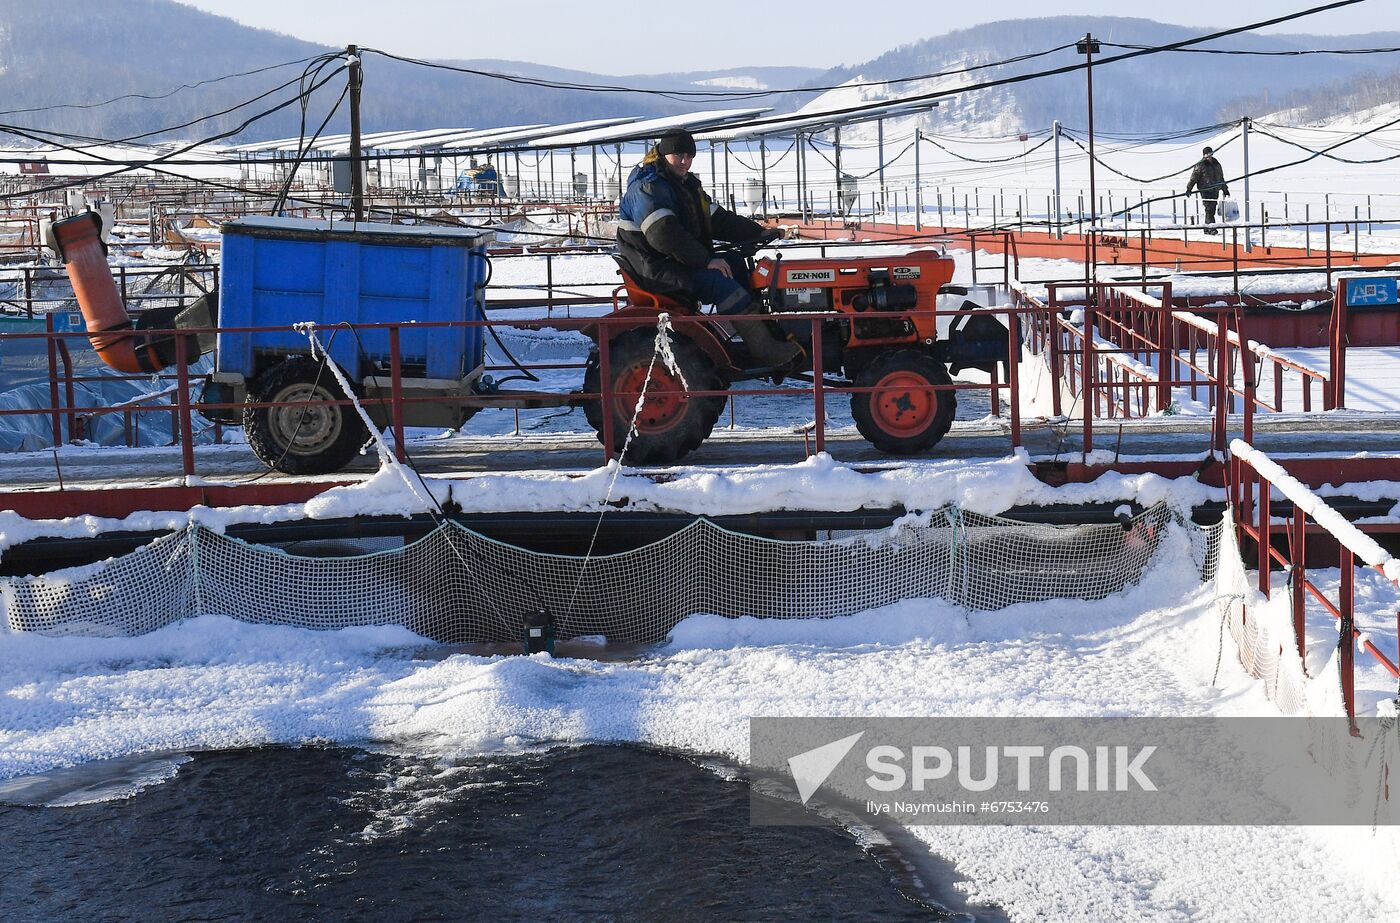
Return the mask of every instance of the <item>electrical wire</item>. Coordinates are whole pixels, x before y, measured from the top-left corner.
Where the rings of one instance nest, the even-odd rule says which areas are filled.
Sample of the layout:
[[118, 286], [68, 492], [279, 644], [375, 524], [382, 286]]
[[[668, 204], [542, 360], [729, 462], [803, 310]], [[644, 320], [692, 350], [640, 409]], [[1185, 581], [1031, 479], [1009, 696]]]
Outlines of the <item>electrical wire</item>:
[[1023, 159], [1053, 141], [1053, 135], [1044, 139], [1034, 146], [1017, 154], [1008, 157], [987, 159], [972, 158], [961, 155], [929, 137], [923, 135], [922, 139], [959, 160], [973, 163], [986, 164], [998, 164]]
[[[1194, 163], [1172, 172], [1151, 178], [1141, 178], [1133, 176], [1115, 168], [1107, 163], [1095, 152], [1092, 156], [1095, 162], [1116, 175], [1143, 185], [1150, 185], [1191, 171], [1195, 167]], [[1064, 132], [1065, 137], [1087, 154], [1089, 153], [1088, 147], [1070, 132]], [[1215, 150], [1221, 150], [1231, 143], [1238, 139], [1240, 135], [1236, 134], [1213, 146]]]
[[[902, 97], [896, 100], [850, 106], [807, 114], [812, 117], [855, 115], [896, 105], [907, 107], [911, 104], [923, 102], [931, 103], [951, 96], [1085, 70], [1089, 65], [1087, 61], [978, 83], [952, 89], [942, 90]], [[1333, 2], [1309, 8], [1301, 11], [1185, 39], [1179, 41], [1105, 57], [1094, 62], [1093, 66], [1101, 66], [1200, 44], [1226, 36], [1247, 32], [1291, 21], [1315, 14], [1357, 4], [1364, 0], [1333, 0]], [[742, 120], [726, 123], [726, 129], [755, 128], [791, 120], [790, 115]]]
[[873, 81], [807, 86], [783, 89], [690, 91], [682, 90], [663, 90], [603, 84], [592, 84], [551, 80], [465, 67], [403, 56], [372, 48], [361, 48], [362, 52], [374, 53], [404, 63], [543, 88], [591, 92], [624, 93], [657, 96], [678, 100], [691, 98], [745, 100], [797, 93], [821, 92], [839, 89], [874, 87], [954, 76], [988, 68], [1004, 66], [1045, 56], [1073, 47], [1074, 42], [1009, 58], [941, 72]]
[[[190, 128], [197, 124], [227, 115], [245, 107], [261, 101], [295, 84], [303, 82], [307, 70], [301, 75], [254, 97], [227, 108], [175, 125], [164, 127], [117, 139], [101, 139], [88, 146], [90, 148], [99, 146], [125, 144], [158, 135]], [[217, 135], [200, 143], [207, 143], [237, 134], [249, 125], [251, 121], [239, 127], [238, 131]], [[339, 54], [326, 54], [311, 60], [328, 62], [338, 58]], [[20, 130], [13, 126], [0, 126], [12, 134], [20, 134]], [[23, 129], [32, 132], [43, 133], [43, 129]], [[193, 148], [187, 147], [183, 150], [189, 150]]]
[[[1343, 49], [1256, 50], [1232, 49], [1183, 48], [1171, 50], [1186, 53], [1222, 55], [1257, 56], [1278, 56], [1283, 57], [1321, 55], [1362, 55], [1387, 54], [1400, 52], [1400, 47], [1381, 47], [1377, 48]], [[1104, 42], [1099, 44], [1109, 47], [1132, 49], [1142, 49], [1150, 46]]]
[[5, 110], [0, 110], [0, 116], [54, 111], [61, 109], [79, 109], [84, 110], [98, 108], [129, 99], [159, 100], [169, 98], [182, 91], [237, 78], [252, 76], [281, 68], [309, 62], [321, 56], [311, 56], [247, 71], [224, 75], [178, 86], [164, 93], [158, 94], [130, 93], [94, 103], [75, 104], [53, 104], [45, 106]]
[[[52, 184], [36, 189], [10, 193], [0, 194], [0, 201], [29, 196], [104, 180], [138, 169], [148, 169], [161, 173], [154, 165], [165, 162], [196, 148], [239, 134], [249, 126], [299, 101], [305, 93], [313, 92], [349, 68], [343, 65], [301, 93], [272, 107], [250, 116], [237, 126], [214, 135], [178, 146], [167, 153], [138, 164], [118, 164], [118, 168], [103, 174], [81, 177], [62, 183]], [[4, 126], [10, 133], [45, 143], [53, 143], [22, 129], [12, 126]], [[87, 156], [97, 161], [113, 164], [118, 162], [90, 152]], [[66, 145], [53, 145], [77, 153], [84, 153]]]

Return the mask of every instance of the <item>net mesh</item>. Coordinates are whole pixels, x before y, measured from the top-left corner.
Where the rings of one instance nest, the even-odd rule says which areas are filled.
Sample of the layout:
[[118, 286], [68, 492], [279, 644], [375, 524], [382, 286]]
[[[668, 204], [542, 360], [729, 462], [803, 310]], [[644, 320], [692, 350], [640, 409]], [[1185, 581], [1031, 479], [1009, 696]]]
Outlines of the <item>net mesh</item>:
[[[614, 642], [648, 643], [662, 640], [680, 620], [694, 613], [780, 618], [840, 616], [913, 598], [940, 598], [973, 610], [991, 610], [1022, 602], [1063, 598], [1103, 598], [1136, 583], [1149, 567], [1168, 527], [1189, 525], [1167, 505], [1146, 509], [1125, 528], [1119, 524], [1064, 527], [1024, 523], [950, 508], [878, 533], [818, 541], [775, 540], [731, 531], [702, 518], [656, 543], [621, 553], [587, 558], [534, 551], [499, 542], [450, 521], [403, 547], [351, 557], [309, 557], [248, 543], [194, 524], [109, 562], [47, 575], [5, 579], [1, 585], [7, 623], [12, 630], [127, 635], [145, 633], [180, 619], [213, 613], [253, 622], [321, 629], [396, 624], [443, 643], [506, 642], [520, 639], [522, 614], [542, 608], [553, 614], [560, 638], [602, 635]], [[1205, 567], [1209, 533], [1191, 527]]]
[[1241, 555], [1233, 517], [1228, 510], [1219, 532], [1221, 548], [1218, 571], [1214, 576], [1223, 629], [1228, 632], [1237, 652], [1239, 662], [1248, 674], [1263, 683], [1265, 695], [1286, 715], [1300, 714], [1307, 709], [1309, 680], [1305, 666], [1299, 655], [1291, 621], [1285, 622], [1259, 608], [1247, 609], [1245, 602], [1255, 595], [1253, 589], [1258, 577], [1248, 570]]

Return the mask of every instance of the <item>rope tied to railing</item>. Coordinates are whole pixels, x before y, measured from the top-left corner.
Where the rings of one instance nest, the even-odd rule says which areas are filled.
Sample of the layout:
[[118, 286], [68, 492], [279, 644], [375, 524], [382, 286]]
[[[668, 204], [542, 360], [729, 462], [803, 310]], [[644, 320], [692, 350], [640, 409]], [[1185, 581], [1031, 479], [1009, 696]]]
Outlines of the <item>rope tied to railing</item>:
[[[652, 356], [638, 396], [623, 444], [616, 457], [609, 460], [610, 478], [587, 550], [581, 561], [576, 582], [565, 612], [566, 617], [574, 616], [574, 606], [588, 566], [592, 558], [603, 520], [610, 507], [611, 499], [622, 470], [622, 460], [626, 458], [626, 452], [638, 430], [637, 423], [644, 406], [658, 357], [679, 381], [685, 390], [689, 392], [689, 386], [682, 373], [674, 354], [670, 334], [673, 329], [670, 314], [666, 312], [659, 312], [657, 319], [657, 328]], [[606, 330], [601, 330], [600, 335], [600, 348], [607, 349]], [[603, 414], [611, 414], [612, 408], [602, 405], [601, 410]], [[600, 394], [599, 399], [601, 405], [603, 398]]]

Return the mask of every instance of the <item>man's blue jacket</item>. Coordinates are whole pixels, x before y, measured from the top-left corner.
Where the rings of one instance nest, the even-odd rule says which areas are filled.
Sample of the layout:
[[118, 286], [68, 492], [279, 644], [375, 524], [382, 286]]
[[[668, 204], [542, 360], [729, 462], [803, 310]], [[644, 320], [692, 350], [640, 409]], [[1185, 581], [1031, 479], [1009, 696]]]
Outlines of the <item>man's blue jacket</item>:
[[703, 269], [713, 257], [713, 239], [744, 243], [761, 238], [765, 228], [712, 202], [694, 172], [679, 180], [665, 167], [653, 150], [631, 173], [620, 206], [617, 234], [620, 254], [632, 275], [651, 292], [691, 294], [691, 275], [696, 270]]

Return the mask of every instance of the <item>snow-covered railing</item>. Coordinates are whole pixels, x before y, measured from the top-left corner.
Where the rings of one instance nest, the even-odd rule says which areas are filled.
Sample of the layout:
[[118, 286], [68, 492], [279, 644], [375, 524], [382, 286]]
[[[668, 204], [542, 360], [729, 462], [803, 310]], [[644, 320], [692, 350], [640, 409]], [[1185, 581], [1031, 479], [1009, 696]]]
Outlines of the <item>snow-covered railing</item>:
[[[1271, 592], [1270, 573], [1275, 561], [1290, 574], [1293, 625], [1299, 657], [1306, 663], [1305, 608], [1310, 594], [1338, 621], [1340, 638], [1356, 640], [1394, 676], [1400, 679], [1400, 667], [1377, 647], [1373, 639], [1355, 628], [1354, 617], [1356, 560], [1375, 570], [1400, 587], [1400, 562], [1272, 459], [1243, 440], [1235, 439], [1230, 444], [1229, 493], [1241, 539], [1248, 538], [1257, 544], [1258, 589], [1267, 599]], [[1340, 586], [1334, 603], [1307, 576], [1304, 548], [1309, 522], [1339, 543]], [[1271, 494], [1274, 487], [1292, 504], [1293, 512], [1287, 531], [1289, 553], [1274, 548], [1274, 524], [1271, 517]], [[1340, 645], [1343, 701], [1349, 717], [1355, 717], [1354, 642]]]

